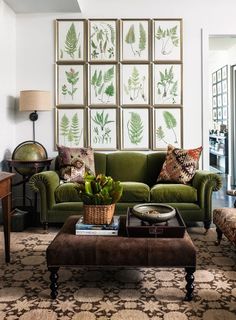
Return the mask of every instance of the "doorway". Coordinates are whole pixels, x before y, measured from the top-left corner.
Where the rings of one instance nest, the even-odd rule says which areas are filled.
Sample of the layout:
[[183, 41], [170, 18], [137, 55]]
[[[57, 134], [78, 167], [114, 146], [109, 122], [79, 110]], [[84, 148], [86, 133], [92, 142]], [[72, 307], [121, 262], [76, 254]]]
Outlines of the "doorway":
[[232, 133], [234, 126], [233, 116], [234, 112], [234, 99], [232, 99], [233, 93], [233, 83], [236, 83], [235, 78], [236, 68], [232, 66], [236, 65], [236, 36], [210, 35], [209, 38], [209, 55], [208, 60], [209, 72], [208, 76], [209, 82], [209, 95], [208, 99], [210, 108], [209, 125], [209, 167], [210, 171], [220, 173], [226, 180], [227, 185], [231, 185], [235, 183], [236, 172], [233, 166], [234, 161], [232, 156], [235, 142]]

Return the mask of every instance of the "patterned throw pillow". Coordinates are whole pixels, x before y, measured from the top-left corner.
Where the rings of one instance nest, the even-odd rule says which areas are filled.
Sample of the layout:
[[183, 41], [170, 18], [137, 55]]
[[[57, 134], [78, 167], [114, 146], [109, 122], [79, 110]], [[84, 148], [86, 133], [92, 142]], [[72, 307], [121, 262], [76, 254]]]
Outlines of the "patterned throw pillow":
[[75, 148], [77, 147], [72, 148], [64, 146], [57, 145], [58, 153], [59, 166], [59, 170], [60, 178], [67, 181], [76, 182], [81, 182], [84, 180], [84, 176], [85, 172], [92, 173], [90, 174], [95, 174], [94, 161], [94, 156], [93, 149], [89, 147], [90, 148]]
[[181, 183], [185, 184], [189, 182], [193, 178], [198, 167], [198, 162], [202, 151], [202, 147], [194, 149], [187, 150], [176, 148], [169, 144], [168, 148], [166, 158], [161, 171], [158, 177], [157, 182], [163, 181], [170, 182]]

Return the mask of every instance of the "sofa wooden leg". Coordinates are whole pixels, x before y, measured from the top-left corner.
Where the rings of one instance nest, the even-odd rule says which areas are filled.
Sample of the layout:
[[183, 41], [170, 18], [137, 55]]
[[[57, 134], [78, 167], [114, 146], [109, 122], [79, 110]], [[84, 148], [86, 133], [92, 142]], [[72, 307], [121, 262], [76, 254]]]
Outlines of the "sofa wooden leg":
[[46, 222], [44, 222], [43, 225], [44, 230], [47, 231], [48, 231], [48, 223]]
[[217, 237], [217, 241], [215, 243], [216, 245], [220, 245], [220, 241], [221, 243], [223, 233], [222, 232], [218, 226], [216, 226]]
[[211, 222], [211, 220], [206, 220], [208, 221], [204, 221], [204, 224], [205, 232], [206, 234], [209, 230]]
[[58, 273], [57, 273], [59, 269], [58, 267], [49, 267], [48, 270], [49, 270], [51, 274], [50, 275], [50, 279], [51, 283], [50, 285], [51, 293], [50, 295], [52, 299], [56, 299], [56, 298], [58, 294], [58, 290], [57, 292], [58, 286], [57, 282], [58, 278]]
[[194, 276], [193, 274], [195, 271], [196, 270], [195, 267], [187, 267], [185, 268], [186, 274], [185, 278], [187, 282], [185, 289], [186, 287], [187, 292], [184, 300], [187, 301], [191, 301], [193, 297], [194, 285]]

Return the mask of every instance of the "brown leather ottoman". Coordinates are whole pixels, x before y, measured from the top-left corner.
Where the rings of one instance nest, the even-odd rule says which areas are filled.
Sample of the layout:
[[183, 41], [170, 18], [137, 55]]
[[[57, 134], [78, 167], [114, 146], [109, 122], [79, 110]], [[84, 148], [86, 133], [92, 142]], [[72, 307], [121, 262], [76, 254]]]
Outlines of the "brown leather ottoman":
[[189, 301], [193, 298], [194, 278], [193, 274], [196, 268], [196, 250], [187, 232], [182, 238], [141, 238], [127, 237], [125, 223], [126, 217], [121, 215], [119, 236], [81, 236], [75, 235], [75, 225], [78, 220], [79, 216], [70, 216], [67, 220], [58, 234], [48, 247], [46, 253], [47, 265], [50, 272], [50, 277], [51, 283], [50, 287], [51, 291], [51, 296], [54, 300], [58, 294], [57, 289], [58, 271], [60, 267], [66, 267], [86, 265], [87, 266], [129, 266], [152, 267], [172, 267], [185, 268], [186, 272], [185, 278], [187, 282], [186, 287], [187, 293], [184, 299]]

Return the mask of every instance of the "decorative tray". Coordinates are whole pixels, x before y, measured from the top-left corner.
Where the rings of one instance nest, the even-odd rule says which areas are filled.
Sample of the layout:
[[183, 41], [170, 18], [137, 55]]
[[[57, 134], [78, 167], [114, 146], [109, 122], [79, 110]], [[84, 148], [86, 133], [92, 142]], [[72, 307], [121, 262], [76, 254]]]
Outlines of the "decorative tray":
[[131, 237], [135, 237], [166, 238], [178, 238], [183, 237], [185, 232], [186, 228], [185, 224], [177, 208], [176, 213], [174, 217], [165, 222], [160, 223], [153, 225], [151, 225], [147, 222], [142, 221], [133, 214], [132, 208], [127, 208], [126, 224], [126, 228], [127, 236]]

